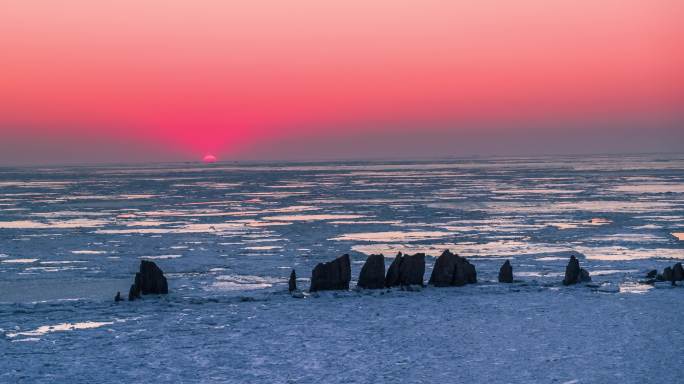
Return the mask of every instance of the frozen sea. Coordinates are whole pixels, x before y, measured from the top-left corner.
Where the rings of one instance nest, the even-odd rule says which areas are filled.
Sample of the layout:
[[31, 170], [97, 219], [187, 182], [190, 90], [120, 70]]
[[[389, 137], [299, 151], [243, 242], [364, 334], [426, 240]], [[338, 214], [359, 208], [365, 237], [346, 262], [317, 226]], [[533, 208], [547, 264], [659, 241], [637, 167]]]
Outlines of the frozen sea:
[[[662, 269], [684, 258], [684, 155], [645, 155], [536, 158], [503, 158], [408, 162], [354, 162], [263, 164], [163, 164], [42, 168], [0, 168], [0, 383], [41, 382], [90, 383], [149, 382], [274, 383], [684, 383], [684, 288], [640, 283], [648, 269]], [[479, 284], [458, 288], [332, 292], [295, 299], [285, 292], [290, 269], [297, 269], [299, 287], [307, 289], [313, 265], [350, 252], [355, 280], [367, 254], [382, 253], [391, 258], [399, 251], [437, 256], [446, 248], [465, 256], [477, 267]], [[154, 260], [168, 276], [171, 293], [164, 297], [145, 297], [142, 301], [113, 303], [115, 292], [126, 294], [141, 259]], [[563, 287], [560, 283], [569, 254], [575, 254], [594, 277], [591, 286]], [[517, 283], [505, 285], [494, 282], [503, 260], [511, 259]], [[426, 282], [435, 258], [427, 257]]]

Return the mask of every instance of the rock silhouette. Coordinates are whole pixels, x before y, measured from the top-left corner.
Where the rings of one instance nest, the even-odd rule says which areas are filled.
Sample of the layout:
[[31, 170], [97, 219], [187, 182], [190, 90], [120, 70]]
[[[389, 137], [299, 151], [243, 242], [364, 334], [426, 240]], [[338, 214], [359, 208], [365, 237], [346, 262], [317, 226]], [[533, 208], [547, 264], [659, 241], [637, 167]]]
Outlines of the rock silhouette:
[[663, 270], [662, 279], [664, 281], [673, 281], [673, 271], [671, 267], [667, 267]]
[[391, 287], [399, 285], [399, 267], [403, 258], [403, 253], [399, 252], [388, 268], [387, 273], [385, 279], [385, 287]]
[[296, 274], [294, 268], [291, 272], [288, 283], [288, 289], [290, 293], [297, 290], [296, 279]]
[[145, 260], [142, 260], [140, 264], [140, 269], [138, 273], [136, 273], [135, 280], [129, 291], [129, 300], [132, 301], [141, 298], [141, 295], [154, 294], [168, 294], [168, 284], [162, 270], [153, 262]]
[[501, 266], [498, 277], [498, 281], [501, 283], [512, 283], [513, 281], [513, 269], [511, 265], [509, 260], [506, 260], [504, 264]]
[[361, 270], [358, 281], [357, 286], [366, 289], [380, 289], [384, 288], [385, 282], [385, 268], [384, 255], [381, 254], [377, 255], [371, 255], [368, 257]]
[[439, 287], [454, 286], [460, 286], [477, 282], [476, 272], [475, 267], [464, 258], [452, 253], [446, 249], [436, 260], [429, 282], [429, 284]]
[[658, 270], [651, 270], [646, 274], [646, 278], [651, 279], [656, 278], [658, 274], [657, 271]]
[[116, 303], [117, 302], [123, 301], [123, 297], [122, 299], [120, 291], [117, 291], [117, 293], [114, 299]]
[[590, 274], [587, 270], [580, 268], [580, 264], [578, 259], [573, 255], [572, 255], [567, 266], [566, 267], [565, 276], [563, 281], [563, 285], [571, 285], [576, 284], [582, 282], [590, 282], [591, 280]]
[[402, 255], [400, 252], [395, 258], [388, 270], [385, 280], [385, 287], [403, 286], [418, 285], [423, 286], [423, 279], [425, 271], [425, 253], [419, 253], [412, 255]]
[[682, 266], [681, 262], [675, 263], [672, 269], [672, 282], [680, 281], [684, 280], [684, 269]]
[[327, 290], [348, 290], [351, 277], [350, 258], [348, 254], [345, 254], [330, 262], [320, 263], [313, 269], [312, 273], [310, 290], [311, 292]]

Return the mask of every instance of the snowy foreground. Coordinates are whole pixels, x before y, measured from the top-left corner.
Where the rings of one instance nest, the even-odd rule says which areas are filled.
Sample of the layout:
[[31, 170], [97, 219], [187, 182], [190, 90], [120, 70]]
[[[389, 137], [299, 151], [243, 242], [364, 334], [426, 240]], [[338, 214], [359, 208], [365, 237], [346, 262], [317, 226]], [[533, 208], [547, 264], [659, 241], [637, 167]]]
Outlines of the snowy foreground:
[[[284, 383], [684, 383], [684, 287], [641, 284], [648, 270], [665, 268], [684, 258], [684, 160], [678, 156], [466, 160], [441, 162], [212, 165], [183, 164], [42, 169], [0, 169], [0, 382], [91, 383], [149, 382]], [[311, 270], [316, 264], [349, 252], [352, 264], [352, 289], [367, 254], [385, 253], [387, 266], [396, 252], [427, 252], [425, 280], [429, 278], [435, 258], [446, 248], [466, 257], [477, 267], [479, 283], [460, 288], [327, 292], [295, 299], [285, 291], [291, 268], [297, 269], [299, 287], [307, 289]], [[126, 295], [141, 259], [153, 260], [164, 270], [169, 282], [170, 295], [114, 304], [117, 290]], [[560, 284], [569, 255], [575, 255], [594, 278], [591, 284], [565, 288]], [[517, 283], [508, 285], [495, 282], [502, 261], [510, 259]]]
[[[684, 288], [662, 289], [643, 295], [596, 292], [584, 287], [554, 289], [536, 286], [482, 284], [463, 288], [426, 289], [420, 292], [408, 292], [323, 294], [317, 298], [296, 300], [282, 293], [256, 299], [185, 300], [172, 295], [167, 299], [122, 304], [90, 303], [62, 309], [39, 306], [15, 310], [12, 315], [24, 325], [39, 316], [42, 322], [57, 323], [65, 318], [86, 327], [94, 319], [105, 323], [96, 329], [23, 335], [25, 342], [3, 342], [2, 381], [89, 382], [133, 382], [150, 375], [166, 381], [302, 383], [439, 382], [506, 383], [554, 382], [563, 383], [608, 383], [681, 382], [683, 371], [681, 360], [684, 343], [681, 307]], [[46, 337], [47, 342], [32, 342], [29, 337]]]

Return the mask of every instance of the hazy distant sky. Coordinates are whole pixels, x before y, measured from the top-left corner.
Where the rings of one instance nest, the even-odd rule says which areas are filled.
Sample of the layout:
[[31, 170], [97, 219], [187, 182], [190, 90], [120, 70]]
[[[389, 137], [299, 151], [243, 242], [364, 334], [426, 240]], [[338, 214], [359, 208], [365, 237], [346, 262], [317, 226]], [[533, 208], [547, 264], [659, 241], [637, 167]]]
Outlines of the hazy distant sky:
[[172, 160], [195, 160], [210, 152], [223, 159], [452, 156], [513, 151], [684, 150], [684, 0], [409, 0], [107, 0], [3, 0], [0, 4], [0, 164], [21, 163]]

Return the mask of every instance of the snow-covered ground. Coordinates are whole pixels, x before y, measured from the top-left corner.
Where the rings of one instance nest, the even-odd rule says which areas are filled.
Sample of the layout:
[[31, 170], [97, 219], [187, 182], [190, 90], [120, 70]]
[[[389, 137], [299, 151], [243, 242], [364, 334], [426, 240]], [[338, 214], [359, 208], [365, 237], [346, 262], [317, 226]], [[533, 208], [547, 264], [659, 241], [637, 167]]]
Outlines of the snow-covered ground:
[[[668, 156], [503, 159], [429, 162], [377, 163], [164, 165], [0, 170], [0, 382], [119, 382], [147, 376], [164, 381], [311, 383], [423, 382], [522, 383], [680, 382], [684, 380], [682, 310], [684, 288], [638, 283], [649, 269], [661, 269], [684, 257], [684, 158]], [[459, 288], [425, 288], [418, 292], [392, 291], [325, 293], [296, 300], [284, 292], [291, 267], [297, 269], [300, 287], [306, 288], [312, 266], [348, 252], [352, 257], [352, 274], [355, 279], [368, 253], [424, 252], [436, 257], [446, 247], [466, 257], [477, 267], [480, 284]], [[171, 292], [167, 297], [115, 304], [112, 299], [117, 290], [126, 293], [140, 259], [153, 259], [168, 275]], [[563, 287], [559, 284], [569, 254], [576, 254], [595, 279], [593, 286]], [[504, 259], [511, 259], [517, 284], [503, 285], [493, 282]], [[426, 281], [435, 258], [427, 257]]]

